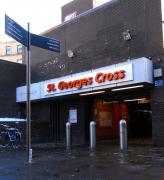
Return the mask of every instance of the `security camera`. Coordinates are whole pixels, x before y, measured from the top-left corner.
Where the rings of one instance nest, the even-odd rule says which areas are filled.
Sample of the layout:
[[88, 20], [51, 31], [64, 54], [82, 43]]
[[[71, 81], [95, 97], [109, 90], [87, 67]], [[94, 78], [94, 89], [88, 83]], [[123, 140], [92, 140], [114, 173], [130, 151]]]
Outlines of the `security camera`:
[[132, 38], [130, 30], [127, 30], [123, 32], [123, 39], [126, 41], [130, 41]]
[[68, 50], [67, 53], [68, 57], [70, 58], [74, 57], [74, 54], [72, 50]]

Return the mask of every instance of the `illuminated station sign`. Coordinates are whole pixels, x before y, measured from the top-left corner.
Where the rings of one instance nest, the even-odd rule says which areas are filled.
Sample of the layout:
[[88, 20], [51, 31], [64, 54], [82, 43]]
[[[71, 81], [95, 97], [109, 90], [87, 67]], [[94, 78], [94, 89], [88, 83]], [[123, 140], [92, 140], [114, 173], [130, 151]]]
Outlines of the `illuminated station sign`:
[[56, 94], [65, 92], [74, 91], [71, 93], [78, 93], [78, 91], [85, 90], [92, 88], [97, 88], [103, 86], [107, 86], [118, 83], [128, 81], [133, 80], [132, 65], [133, 64], [123, 65], [125, 66], [116, 67], [110, 66], [91, 71], [84, 72], [71, 75], [72, 76], [67, 76], [57, 79], [55, 79], [47, 83], [47, 81], [44, 85], [44, 95], [47, 95], [56, 93]]
[[46, 84], [46, 92], [49, 93], [55, 92], [58, 89], [62, 91], [62, 90], [73, 89], [71, 88], [81, 89], [85, 86], [89, 86], [95, 83], [102, 84], [106, 82], [111, 82], [115, 80], [120, 80], [125, 78], [125, 70], [118, 70], [120, 71], [116, 71], [113, 73], [97, 73], [95, 77], [85, 77], [81, 79], [72, 80], [70, 81], [60, 81], [57, 85], [57, 87], [55, 83], [50, 83]]
[[[141, 83], [147, 83], [152, 84], [153, 82], [152, 74], [153, 70], [152, 61], [144, 57], [132, 60], [121, 63], [103, 67], [102, 68], [94, 69], [87, 71], [69, 75], [57, 78], [39, 82], [31, 84], [31, 100], [34, 100], [54, 97], [59, 96], [63, 96], [73, 94], [78, 94], [100, 90], [110, 89], [123, 86], [133, 85]], [[26, 101], [26, 86], [22, 86], [17, 88], [17, 92], [16, 96], [17, 98], [17, 102], [22, 102]]]

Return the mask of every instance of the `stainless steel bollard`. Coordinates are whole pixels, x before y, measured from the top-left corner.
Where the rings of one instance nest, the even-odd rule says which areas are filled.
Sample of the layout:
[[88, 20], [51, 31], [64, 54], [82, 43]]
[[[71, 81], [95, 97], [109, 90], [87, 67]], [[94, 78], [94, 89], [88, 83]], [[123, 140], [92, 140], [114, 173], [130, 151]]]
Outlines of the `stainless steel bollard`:
[[71, 144], [71, 124], [72, 123], [68, 122], [66, 124], [66, 145], [68, 149], [70, 148]]
[[29, 158], [28, 163], [32, 163], [32, 149], [29, 149]]
[[91, 149], [95, 149], [96, 147], [96, 124], [93, 120], [91, 123], [90, 121], [90, 147]]
[[122, 121], [121, 119], [119, 123], [120, 125], [120, 149], [123, 150], [127, 150], [127, 127], [126, 122], [123, 118]]

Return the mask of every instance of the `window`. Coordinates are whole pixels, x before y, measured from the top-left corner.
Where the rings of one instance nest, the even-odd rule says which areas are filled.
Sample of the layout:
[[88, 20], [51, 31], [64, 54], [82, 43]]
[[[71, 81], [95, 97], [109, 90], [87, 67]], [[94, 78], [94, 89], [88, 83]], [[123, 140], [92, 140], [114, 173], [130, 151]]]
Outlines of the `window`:
[[17, 45], [17, 53], [20, 54], [22, 53], [22, 45]]
[[22, 64], [20, 63], [22, 63], [22, 59], [18, 59], [17, 62], [18, 63]]
[[12, 54], [12, 50], [11, 46], [6, 46], [6, 55], [11, 55]]

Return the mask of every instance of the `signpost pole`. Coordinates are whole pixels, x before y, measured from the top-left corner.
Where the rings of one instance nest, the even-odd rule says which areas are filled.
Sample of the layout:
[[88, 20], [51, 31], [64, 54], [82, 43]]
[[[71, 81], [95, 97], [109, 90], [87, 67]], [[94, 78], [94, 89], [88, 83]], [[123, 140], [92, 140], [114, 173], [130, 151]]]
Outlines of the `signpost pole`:
[[5, 15], [5, 33], [19, 42], [25, 46], [26, 46], [26, 95], [27, 93], [26, 100], [26, 145], [27, 157], [28, 163], [31, 163], [32, 161], [32, 157], [31, 138], [31, 96], [30, 98], [31, 93], [30, 89], [31, 79], [30, 60], [30, 45], [31, 45], [45, 49], [55, 52], [59, 53], [60, 51], [60, 41], [59, 41], [55, 39], [37, 35], [30, 33], [30, 24], [28, 23], [27, 25], [28, 31], [27, 31], [16, 22], [9, 17], [10, 16]]
[[30, 91], [31, 78], [30, 63], [30, 25], [28, 22], [28, 34], [27, 32], [28, 40], [28, 44], [26, 50], [27, 50], [26, 65], [26, 80], [27, 94], [26, 111], [27, 120], [26, 129], [27, 127], [26, 135], [27, 157], [28, 163], [31, 163], [32, 161], [32, 157], [31, 140], [31, 108]]

